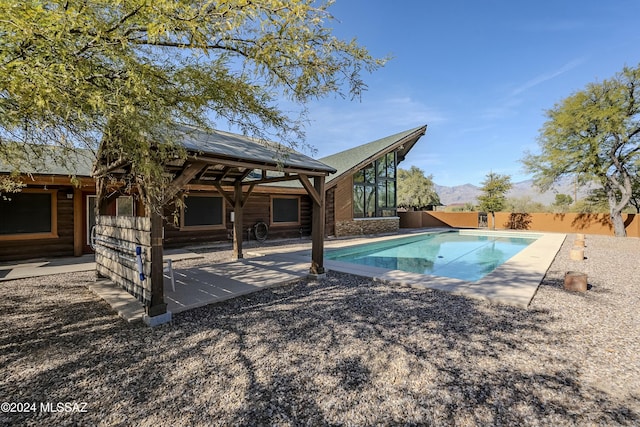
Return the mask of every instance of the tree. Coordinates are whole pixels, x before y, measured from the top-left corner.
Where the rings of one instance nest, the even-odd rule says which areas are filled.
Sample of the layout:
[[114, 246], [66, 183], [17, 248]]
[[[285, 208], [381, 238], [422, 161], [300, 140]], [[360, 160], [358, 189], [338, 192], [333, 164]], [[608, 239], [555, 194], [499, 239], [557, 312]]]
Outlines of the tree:
[[632, 195], [630, 199], [630, 204], [633, 205], [636, 210], [636, 213], [640, 214], [640, 177], [636, 174], [633, 181], [632, 186]]
[[[588, 209], [592, 212], [602, 212], [604, 213], [609, 211], [608, 206], [608, 197], [603, 188], [597, 188], [589, 192], [584, 203], [584, 208]], [[633, 176], [632, 187], [632, 194], [629, 201], [629, 206], [622, 212], [631, 212], [640, 213], [640, 178], [637, 174]]]
[[564, 175], [578, 175], [582, 182], [592, 181], [599, 185], [605, 193], [609, 208], [609, 213], [616, 236], [627, 236], [621, 213], [629, 203], [633, 192], [633, 180], [640, 162], [640, 68], [625, 68], [620, 73], [601, 83], [594, 83], [566, 98], [547, 112], [548, 119], [543, 126], [539, 138], [540, 154], [527, 154], [523, 160], [525, 167], [534, 174], [535, 183], [543, 189], [549, 188]]
[[531, 196], [523, 196], [521, 197], [511, 197], [506, 200], [505, 210], [506, 209], [511, 212], [516, 213], [524, 213], [547, 212], [547, 207], [543, 203], [539, 202], [533, 200]]
[[425, 176], [423, 171], [419, 168], [415, 166], [411, 166], [409, 170], [398, 169], [397, 192], [398, 192], [397, 199], [398, 206], [409, 208], [415, 208], [420, 209], [427, 206], [431, 206], [440, 205], [440, 200], [435, 188], [432, 175]]
[[555, 200], [552, 206], [560, 212], [567, 212], [568, 209], [571, 204], [573, 204], [573, 199], [570, 195], [560, 193], [555, 195]]
[[512, 187], [510, 176], [497, 174], [493, 172], [489, 172], [486, 176], [481, 188], [482, 194], [478, 197], [479, 207], [482, 211], [492, 213], [493, 229], [495, 229], [495, 212], [503, 210], [506, 206], [506, 194]]
[[[333, 36], [329, 24], [334, 18], [327, 11], [332, 2], [323, 3], [307, 0], [231, 0], [223, 2], [201, 2], [185, 0], [75, 1], [49, 1], [1, 2], [0, 7], [0, 146], [0, 161], [18, 170], [22, 165], [17, 154], [26, 142], [35, 151], [44, 147], [59, 165], [69, 163], [68, 151], [80, 146], [96, 151], [101, 142], [101, 158], [123, 159], [133, 163], [132, 178], [135, 184], [146, 187], [144, 193], [147, 203], [157, 207], [165, 202], [163, 191], [170, 177], [165, 176], [162, 166], [166, 160], [185, 157], [172, 131], [177, 122], [211, 128], [218, 121], [238, 126], [246, 133], [261, 138], [276, 138], [295, 147], [303, 138], [305, 107], [309, 101], [332, 93], [358, 98], [366, 87], [361, 75], [383, 66], [385, 59], [376, 59], [354, 41], [343, 41]], [[291, 101], [300, 107], [297, 113], [286, 112], [277, 105], [282, 99]]]

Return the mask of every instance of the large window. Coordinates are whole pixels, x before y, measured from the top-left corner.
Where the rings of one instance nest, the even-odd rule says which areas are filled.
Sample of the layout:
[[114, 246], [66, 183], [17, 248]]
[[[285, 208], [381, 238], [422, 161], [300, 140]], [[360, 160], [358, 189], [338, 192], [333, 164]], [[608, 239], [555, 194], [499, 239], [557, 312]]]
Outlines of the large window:
[[272, 213], [271, 224], [300, 224], [300, 197], [272, 197]]
[[359, 218], [396, 216], [396, 160], [395, 153], [388, 153], [362, 169], [356, 172], [353, 177], [354, 186], [353, 189], [353, 218]]
[[0, 197], [0, 240], [57, 237], [56, 220], [56, 193], [51, 191], [34, 191], [24, 190], [17, 193], [3, 193]]
[[184, 207], [182, 211], [182, 227], [215, 228], [219, 228], [223, 227], [224, 209], [223, 199], [221, 196], [199, 195], [189, 195], [184, 197]]

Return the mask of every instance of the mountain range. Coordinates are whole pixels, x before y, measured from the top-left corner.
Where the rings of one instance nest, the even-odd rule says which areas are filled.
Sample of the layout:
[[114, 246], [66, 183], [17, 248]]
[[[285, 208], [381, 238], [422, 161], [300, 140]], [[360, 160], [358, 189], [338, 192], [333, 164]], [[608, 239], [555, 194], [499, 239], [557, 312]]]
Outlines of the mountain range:
[[[507, 194], [507, 198], [523, 198], [528, 197], [533, 201], [548, 205], [552, 204], [555, 200], [556, 194], [566, 194], [570, 196], [575, 200], [584, 198], [593, 187], [588, 186], [576, 187], [572, 178], [567, 177], [562, 179], [555, 185], [554, 189], [544, 192], [540, 192], [534, 185], [533, 180], [527, 180], [515, 183], [512, 188]], [[462, 204], [469, 203], [476, 204], [478, 196], [482, 193], [481, 188], [472, 184], [466, 184], [455, 186], [442, 186], [435, 183], [435, 188], [440, 200], [443, 205]]]

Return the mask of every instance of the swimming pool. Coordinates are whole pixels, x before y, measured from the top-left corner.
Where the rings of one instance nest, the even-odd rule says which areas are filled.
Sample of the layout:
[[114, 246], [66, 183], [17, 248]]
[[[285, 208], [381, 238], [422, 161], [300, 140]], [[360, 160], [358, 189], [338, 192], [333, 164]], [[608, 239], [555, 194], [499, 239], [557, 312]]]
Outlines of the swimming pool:
[[326, 252], [325, 257], [330, 260], [421, 274], [426, 274], [454, 278], [472, 282], [479, 280], [538, 239], [539, 235], [515, 236], [504, 234], [458, 231], [416, 235], [369, 244], [349, 247]]

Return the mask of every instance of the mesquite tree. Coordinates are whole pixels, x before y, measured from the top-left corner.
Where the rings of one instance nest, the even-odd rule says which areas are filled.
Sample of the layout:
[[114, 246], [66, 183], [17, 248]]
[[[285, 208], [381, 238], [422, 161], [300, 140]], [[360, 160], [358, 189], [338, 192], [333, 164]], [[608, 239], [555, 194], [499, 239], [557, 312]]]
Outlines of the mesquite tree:
[[[308, 101], [334, 93], [357, 98], [366, 87], [361, 75], [381, 67], [386, 60], [374, 58], [354, 41], [343, 41], [333, 36], [329, 25], [334, 19], [328, 11], [331, 0], [325, 3], [312, 0], [234, 0], [224, 1], [170, 0], [57, 0], [47, 1], [0, 2], [0, 161], [18, 171], [35, 156], [21, 155], [26, 142], [33, 152], [44, 146], [48, 155], [59, 164], [70, 162], [69, 152], [78, 146], [96, 151], [101, 143], [101, 158], [127, 159], [133, 166], [131, 182], [144, 188], [145, 200], [153, 208], [163, 203], [163, 191], [169, 179], [161, 168], [165, 162], [185, 155], [173, 136], [172, 128], [177, 122], [205, 127], [231, 123], [251, 135], [290, 143], [294, 147], [302, 142], [305, 107]], [[15, 178], [0, 180], [0, 191], [16, 190]], [[281, 108], [282, 100], [294, 102], [300, 109]]]
[[593, 182], [599, 185], [607, 199], [610, 217], [613, 224], [615, 236], [627, 236], [621, 212], [628, 206], [633, 195], [633, 183], [636, 178], [640, 161], [640, 68], [625, 68], [611, 79], [588, 85], [582, 90], [566, 98], [547, 112], [548, 119], [543, 126], [539, 140], [540, 154], [527, 154], [523, 161], [527, 169], [534, 174], [536, 183], [546, 190], [564, 175], [577, 176], [583, 182]]
[[511, 189], [512, 185], [510, 176], [506, 175], [501, 175], [490, 171], [486, 176], [481, 188], [482, 194], [477, 198], [478, 200], [480, 209], [485, 212], [490, 212], [492, 216], [493, 229], [495, 229], [495, 212], [503, 210], [507, 205], [506, 193]]
[[433, 206], [440, 205], [440, 200], [435, 188], [432, 175], [425, 176], [423, 171], [419, 168], [415, 166], [411, 166], [409, 170], [398, 169], [397, 194], [397, 204], [402, 207], [409, 208], [415, 208], [420, 209], [427, 206]]

